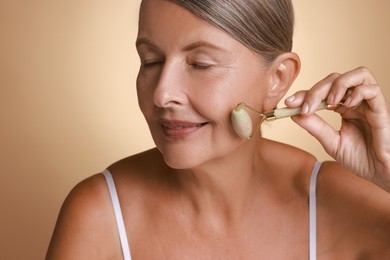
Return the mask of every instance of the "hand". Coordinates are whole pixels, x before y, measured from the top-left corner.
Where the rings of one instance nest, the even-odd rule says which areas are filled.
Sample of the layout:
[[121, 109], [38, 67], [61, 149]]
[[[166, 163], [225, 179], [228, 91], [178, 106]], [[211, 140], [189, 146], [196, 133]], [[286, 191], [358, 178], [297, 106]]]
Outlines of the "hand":
[[[363, 66], [343, 74], [332, 74], [319, 82], [307, 91], [300, 91], [285, 100], [287, 107], [295, 107], [302, 106], [300, 115], [292, 118], [295, 122], [315, 137], [322, 145], [328, 154], [350, 171], [361, 177], [369, 180], [390, 192], [390, 108], [370, 71]], [[342, 121], [341, 128], [336, 130], [314, 113], [322, 100], [331, 105], [336, 105], [334, 111], [340, 114]]]

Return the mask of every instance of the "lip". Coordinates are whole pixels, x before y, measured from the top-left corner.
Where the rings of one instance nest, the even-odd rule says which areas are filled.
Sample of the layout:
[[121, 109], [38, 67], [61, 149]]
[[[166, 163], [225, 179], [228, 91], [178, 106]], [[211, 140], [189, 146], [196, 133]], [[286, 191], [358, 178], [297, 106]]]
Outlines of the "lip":
[[161, 126], [164, 134], [169, 137], [176, 137], [174, 138], [184, 137], [188, 136], [196, 132], [208, 123], [209, 122], [192, 122], [186, 121], [170, 120], [162, 119], [158, 122]]

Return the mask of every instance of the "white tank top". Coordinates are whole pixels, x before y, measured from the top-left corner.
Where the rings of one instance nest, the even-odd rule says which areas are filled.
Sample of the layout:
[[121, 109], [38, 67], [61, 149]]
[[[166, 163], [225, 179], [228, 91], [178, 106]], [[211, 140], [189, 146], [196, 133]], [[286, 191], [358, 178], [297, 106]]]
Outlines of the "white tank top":
[[[312, 171], [310, 180], [309, 195], [309, 260], [316, 260], [316, 189], [317, 177], [321, 164], [320, 162], [316, 162]], [[130, 250], [124, 223], [121, 209], [114, 181], [111, 174], [107, 169], [103, 173], [106, 179], [108, 186], [113, 206], [116, 219], [117, 226], [119, 234], [122, 251], [124, 260], [131, 260]]]

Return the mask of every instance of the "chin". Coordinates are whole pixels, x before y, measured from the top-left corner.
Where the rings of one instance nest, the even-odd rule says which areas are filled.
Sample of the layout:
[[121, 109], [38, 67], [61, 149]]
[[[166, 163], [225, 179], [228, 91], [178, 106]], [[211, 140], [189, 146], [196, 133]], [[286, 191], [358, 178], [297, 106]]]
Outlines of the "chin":
[[170, 148], [165, 147], [162, 149], [158, 148], [161, 153], [166, 164], [170, 167], [174, 169], [188, 169], [195, 168], [207, 161], [207, 156], [198, 149], [194, 148], [192, 149], [187, 146], [180, 149], [179, 147], [172, 148], [174, 147], [168, 147]]
[[204, 134], [193, 138], [170, 140], [163, 136], [153, 135], [156, 146], [161, 153], [166, 164], [173, 169], [191, 169], [200, 168], [209, 164], [213, 161], [218, 160], [234, 152], [242, 141], [241, 139], [233, 138], [229, 135], [220, 135], [213, 138], [213, 136]]
[[180, 161], [176, 159], [167, 158], [167, 157], [163, 155], [164, 160], [167, 165], [168, 166], [173, 169], [180, 170], [185, 170], [190, 169], [194, 167], [194, 163], [192, 162], [184, 161]]

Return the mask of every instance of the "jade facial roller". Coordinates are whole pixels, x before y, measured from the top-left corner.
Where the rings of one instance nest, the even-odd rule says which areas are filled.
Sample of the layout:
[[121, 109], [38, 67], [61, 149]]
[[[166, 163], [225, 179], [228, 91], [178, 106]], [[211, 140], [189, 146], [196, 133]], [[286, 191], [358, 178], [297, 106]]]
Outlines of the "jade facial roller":
[[[283, 118], [289, 117], [300, 114], [301, 107], [295, 108], [286, 108], [288, 107], [272, 110], [267, 112], [261, 113], [255, 109], [244, 103], [239, 103], [233, 110], [231, 114], [231, 122], [234, 130], [240, 137], [248, 139], [252, 138], [258, 130], [261, 124], [265, 121], [271, 121]], [[252, 111], [261, 117], [261, 120], [253, 131], [252, 121], [250, 117], [245, 108]], [[324, 102], [322, 102], [317, 109], [317, 111], [333, 107], [334, 106], [329, 105]]]

